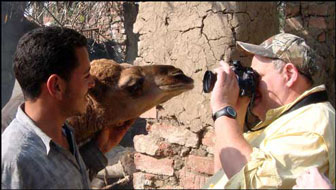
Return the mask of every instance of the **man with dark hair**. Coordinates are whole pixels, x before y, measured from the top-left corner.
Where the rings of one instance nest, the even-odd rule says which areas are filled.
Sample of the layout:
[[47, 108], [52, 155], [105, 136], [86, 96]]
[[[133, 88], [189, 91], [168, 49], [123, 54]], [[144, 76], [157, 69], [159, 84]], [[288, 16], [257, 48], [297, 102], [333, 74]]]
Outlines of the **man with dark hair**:
[[72, 128], [65, 122], [68, 117], [84, 113], [88, 102], [87, 98], [88, 90], [95, 85], [93, 78], [90, 74], [90, 63], [87, 48], [87, 42], [84, 36], [72, 29], [57, 27], [43, 27], [31, 31], [22, 36], [18, 43], [14, 58], [14, 68], [15, 76], [23, 91], [25, 102], [19, 106], [16, 117], [4, 131], [2, 135], [2, 156], [1, 160], [2, 180], [2, 188], [38, 189], [53, 188], [77, 188], [86, 189], [90, 188], [89, 173], [91, 177], [106, 166], [107, 160], [103, 153], [109, 151], [113, 146], [117, 145], [125, 134], [130, 125], [115, 129], [103, 129], [97, 137], [79, 149], [75, 142]]
[[248, 132], [243, 134], [244, 120], [250, 99], [246, 97], [239, 97], [239, 88], [235, 74], [227, 63], [221, 61], [221, 67], [216, 69], [217, 79], [211, 95], [211, 106], [214, 117], [216, 138], [215, 149], [215, 174], [205, 186], [210, 188], [249, 189], [270, 188], [291, 189], [295, 184], [296, 179], [304, 169], [314, 166], [327, 175], [335, 186], [335, 110], [328, 100], [324, 85], [315, 86], [314, 77], [318, 72], [318, 63], [315, 59], [314, 51], [308, 46], [303, 38], [287, 33], [281, 33], [271, 37], [259, 45], [237, 42], [237, 44], [247, 52], [254, 55], [251, 66], [261, 77], [257, 88], [253, 106], [249, 108], [261, 121]]

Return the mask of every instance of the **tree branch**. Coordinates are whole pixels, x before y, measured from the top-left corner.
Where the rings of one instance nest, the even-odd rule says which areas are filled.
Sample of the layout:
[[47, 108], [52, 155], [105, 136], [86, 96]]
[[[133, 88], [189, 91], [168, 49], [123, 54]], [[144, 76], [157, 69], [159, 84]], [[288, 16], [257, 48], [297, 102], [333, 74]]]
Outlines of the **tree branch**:
[[44, 4], [41, 5], [47, 10], [47, 11], [54, 19], [62, 28], [63, 26], [63, 24], [59, 22], [57, 18], [51, 13], [47, 7], [46, 8]]

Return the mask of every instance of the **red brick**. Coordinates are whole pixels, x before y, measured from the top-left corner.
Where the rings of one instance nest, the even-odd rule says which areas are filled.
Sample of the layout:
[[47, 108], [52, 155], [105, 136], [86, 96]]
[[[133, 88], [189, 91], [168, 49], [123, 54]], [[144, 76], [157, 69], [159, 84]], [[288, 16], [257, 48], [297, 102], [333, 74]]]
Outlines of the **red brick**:
[[174, 151], [170, 143], [164, 142], [165, 141], [161, 142], [157, 145], [159, 146], [158, 150], [157, 150], [155, 155], [157, 156], [161, 156], [168, 157], [174, 155]]
[[326, 36], [325, 32], [322, 32], [318, 37], [318, 41], [323, 42], [327, 41], [326, 40]]
[[187, 168], [194, 172], [202, 173], [212, 175], [214, 174], [214, 162], [213, 158], [197, 156], [193, 155], [190, 155], [187, 160], [186, 163]]
[[180, 170], [180, 176], [179, 174], [180, 182], [180, 186], [181, 186], [185, 189], [200, 189], [205, 184], [209, 177], [201, 175], [202, 174], [196, 174], [192, 172], [186, 170], [188, 169], [184, 168]]
[[165, 175], [172, 176], [174, 172], [173, 165], [173, 160], [168, 158], [160, 159], [158, 159], [148, 156], [138, 153], [137, 152], [134, 156], [134, 161], [136, 168], [137, 169], [146, 172], [154, 174]]
[[286, 11], [286, 16], [290, 17], [294, 16], [298, 16], [300, 13], [300, 4], [294, 3], [287, 3], [285, 13]]
[[328, 26], [326, 27], [329, 29], [335, 29], [335, 21], [334, 23], [335, 20], [331, 18], [333, 17], [329, 17], [327, 21], [328, 25], [327, 23]]
[[321, 29], [325, 29], [327, 28], [327, 24], [326, 23], [325, 18], [321, 17], [310, 17], [309, 20], [309, 27], [317, 28]]
[[322, 16], [327, 16], [328, 14], [328, 9], [329, 5], [327, 4], [318, 4], [314, 3], [315, 4], [311, 4], [309, 7], [308, 15], [309, 13], [309, 15]]
[[215, 143], [215, 134], [213, 130], [210, 130], [206, 132], [202, 140], [202, 144], [207, 146], [210, 147], [214, 147]]
[[183, 187], [179, 186], [165, 185], [159, 188], [160, 189], [183, 189]]

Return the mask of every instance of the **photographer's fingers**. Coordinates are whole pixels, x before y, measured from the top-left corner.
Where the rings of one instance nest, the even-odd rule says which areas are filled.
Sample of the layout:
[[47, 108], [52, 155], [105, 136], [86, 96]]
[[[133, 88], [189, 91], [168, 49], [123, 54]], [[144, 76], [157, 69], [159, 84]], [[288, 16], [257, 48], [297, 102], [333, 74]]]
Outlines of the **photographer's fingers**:
[[226, 65], [230, 65], [228, 63], [222, 60], [218, 62], [220, 63], [219, 64], [223, 67], [226, 67]]
[[214, 112], [226, 106], [230, 105], [235, 107], [237, 102], [238, 93], [239, 89], [237, 82], [235, 74], [230, 67], [228, 63], [221, 61], [220, 62], [221, 66], [215, 69], [214, 72], [217, 73], [217, 80], [215, 84], [214, 88], [211, 94], [211, 101], [212, 111]]
[[[235, 73], [232, 68], [227, 62], [222, 61], [218, 62], [220, 63], [221, 67], [224, 71], [225, 72], [225, 76], [224, 80], [223, 80], [226, 85], [226, 89], [225, 90], [231, 94], [238, 95], [239, 90], [237, 78]], [[234, 103], [236, 102], [231, 102]]]
[[221, 67], [216, 68], [214, 71], [216, 74], [217, 72], [217, 81], [219, 81], [215, 83], [215, 86], [229, 86], [227, 85], [231, 83], [227, 83], [230, 82], [232, 77], [234, 76], [234, 73], [230, 67], [228, 63], [221, 60], [219, 63], [220, 63]]
[[232, 70], [230, 66], [226, 61], [225, 63], [222, 59], [219, 63], [224, 70], [227, 74], [232, 75], [233, 74]]

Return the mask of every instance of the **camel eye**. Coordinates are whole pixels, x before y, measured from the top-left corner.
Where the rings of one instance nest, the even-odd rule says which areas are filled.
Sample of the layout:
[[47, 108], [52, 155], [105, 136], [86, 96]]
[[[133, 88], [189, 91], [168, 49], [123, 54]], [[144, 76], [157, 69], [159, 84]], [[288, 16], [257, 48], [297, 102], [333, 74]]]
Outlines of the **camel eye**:
[[127, 87], [126, 88], [126, 89], [130, 94], [135, 96], [138, 95], [139, 95], [139, 92], [140, 94], [143, 87], [144, 79], [145, 78], [141, 78], [135, 81]]

